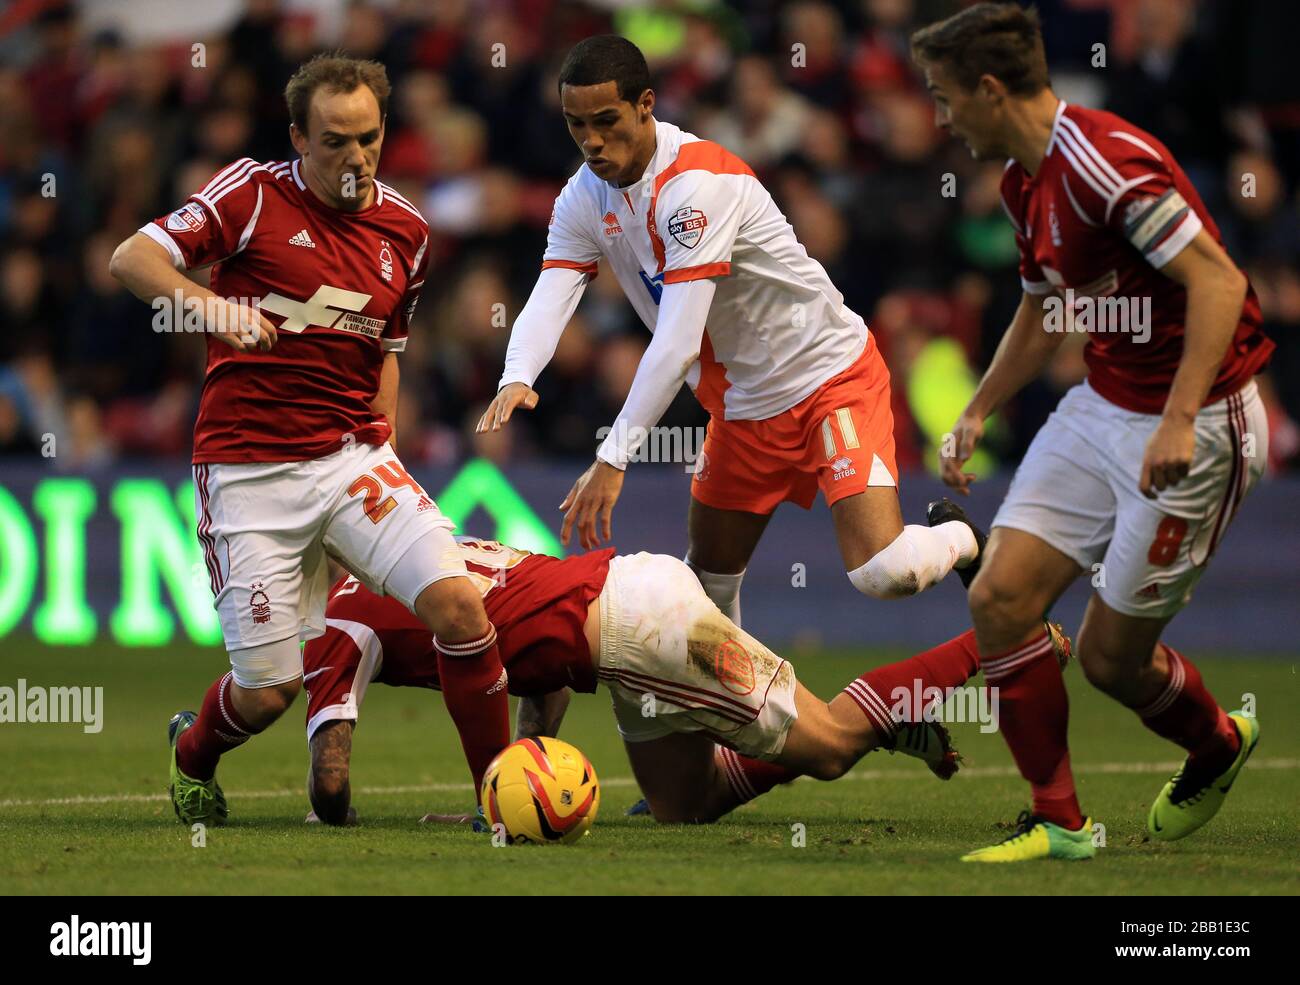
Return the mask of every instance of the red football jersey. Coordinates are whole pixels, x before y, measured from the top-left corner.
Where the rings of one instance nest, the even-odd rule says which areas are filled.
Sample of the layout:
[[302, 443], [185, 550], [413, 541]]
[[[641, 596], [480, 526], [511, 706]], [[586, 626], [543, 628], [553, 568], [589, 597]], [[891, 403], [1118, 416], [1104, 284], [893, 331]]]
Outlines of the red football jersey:
[[[489, 541], [461, 540], [461, 547], [470, 575], [484, 593], [486, 612], [497, 630], [502, 662], [507, 671], [509, 693], [519, 696], [538, 696], [568, 687], [581, 692], [595, 692], [597, 680], [583, 629], [589, 605], [603, 589], [613, 548], [561, 559], [520, 551]], [[422, 622], [395, 599], [375, 594], [350, 576], [335, 584], [326, 608], [327, 628], [325, 635], [307, 642], [302, 658], [310, 721], [322, 710], [345, 703], [345, 696], [371, 682], [355, 680], [361, 665], [378, 669], [371, 680], [394, 686], [440, 687], [432, 636]]]
[[[1002, 180], [1003, 203], [1016, 231], [1023, 288], [1033, 295], [1072, 289], [1076, 298], [1150, 298], [1149, 332], [1091, 331], [1085, 353], [1091, 385], [1108, 401], [1136, 413], [1161, 414], [1182, 354], [1186, 299], [1185, 288], [1159, 271], [1204, 229], [1222, 246], [1219, 231], [1192, 184], [1161, 141], [1112, 114], [1060, 102], [1045, 157], [1032, 177], [1016, 161], [1009, 162]], [[1206, 402], [1211, 403], [1235, 392], [1266, 365], [1274, 345], [1260, 329], [1261, 313], [1253, 288], [1249, 288], [1237, 328]]]
[[338, 211], [318, 199], [301, 178], [298, 161], [259, 163], [245, 157], [224, 169], [180, 208], [140, 229], [167, 249], [180, 270], [214, 264], [210, 287], [219, 297], [255, 300], [278, 331], [278, 342], [270, 352], [239, 353], [213, 337], [207, 339], [207, 370], [195, 432], [193, 463], [279, 462], [312, 459], [340, 450], [348, 434], [356, 441], [382, 446], [392, 432], [389, 422], [369, 408], [377, 392], [384, 353], [401, 351], [428, 262], [428, 226], [415, 207], [383, 183], [375, 181], [375, 202], [359, 212]]

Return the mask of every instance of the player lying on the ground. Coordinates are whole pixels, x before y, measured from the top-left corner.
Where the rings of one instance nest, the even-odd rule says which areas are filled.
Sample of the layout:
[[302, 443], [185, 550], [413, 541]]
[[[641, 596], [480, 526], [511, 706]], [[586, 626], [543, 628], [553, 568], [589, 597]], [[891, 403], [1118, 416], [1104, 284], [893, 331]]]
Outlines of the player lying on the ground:
[[[662, 555], [614, 556], [610, 549], [562, 559], [524, 552], [494, 542], [465, 540], [460, 548], [498, 633], [511, 694], [540, 699], [566, 689], [593, 693], [600, 682], [611, 691], [615, 717], [636, 777], [658, 821], [708, 821], [800, 774], [828, 780], [841, 776], [869, 751], [886, 747], [920, 758], [942, 779], [957, 771], [957, 759], [943, 727], [911, 707], [915, 689], [959, 687], [978, 670], [971, 631], [917, 656], [864, 673], [827, 704], [797, 682], [793, 667], [729, 620], [705, 594], [691, 570], [680, 560]], [[353, 728], [369, 683], [438, 688], [438, 676], [427, 630], [401, 605], [372, 593], [351, 577], [338, 584], [327, 606], [327, 634], [306, 644], [303, 670], [309, 697], [307, 726], [312, 756], [309, 793], [317, 817], [328, 823], [346, 823], [350, 802], [348, 766]]]
[[944, 480], [964, 493], [973, 477], [961, 469], [983, 432], [983, 421], [1043, 370], [1063, 339], [1092, 315], [1087, 347], [1088, 379], [1067, 393], [1028, 450], [994, 523], [969, 599], [985, 678], [1000, 687], [1001, 731], [1033, 793], [1033, 810], [1011, 839], [966, 857], [978, 861], [1092, 857], [1095, 849], [1077, 798], [1068, 758], [1066, 693], [1041, 625], [1041, 617], [1080, 574], [1092, 574], [1096, 588], [1077, 639], [1080, 664], [1091, 683], [1137, 713], [1147, 728], [1187, 750], [1187, 759], [1151, 806], [1147, 827], [1157, 840], [1181, 838], [1212, 819], [1259, 737], [1255, 718], [1223, 711], [1190, 661], [1160, 640], [1167, 623], [1183, 608], [1221, 538], [1267, 462], [1268, 422], [1253, 377], [1267, 362], [1274, 344], [1261, 332], [1259, 304], [1247, 280], [1225, 252], [1214, 222], [1182, 169], [1158, 139], [1109, 113], [1068, 105], [1051, 90], [1037, 16], [1015, 5], [982, 3], [918, 33], [911, 41], [937, 105], [937, 123], [961, 137], [979, 160], [1006, 160], [1002, 197], [1019, 246], [1023, 301], [972, 401], [955, 424], [956, 454], [943, 460]]
[[898, 499], [889, 371], [863, 319], [849, 308], [822, 266], [809, 255], [767, 190], [745, 163], [723, 147], [655, 118], [656, 101], [645, 59], [632, 41], [608, 34], [585, 39], [568, 52], [557, 83], [568, 130], [585, 160], [555, 201], [540, 277], [513, 326], [499, 391], [479, 423], [479, 431], [502, 428], [516, 409], [531, 410], [539, 400], [533, 388], [602, 259], [652, 335], [627, 398], [594, 462], [565, 498], [562, 541], [575, 530], [584, 549], [611, 537], [611, 513], [621, 491], [625, 469], [685, 382], [711, 416], [691, 486], [687, 559], [710, 598], [739, 625], [739, 591], [745, 568], [776, 507], [787, 501], [809, 509], [819, 490], [828, 504], [846, 573], [857, 591], [875, 598], [897, 598], [921, 591], [975, 560], [980, 546], [968, 525], [948, 516], [932, 527], [904, 523]]

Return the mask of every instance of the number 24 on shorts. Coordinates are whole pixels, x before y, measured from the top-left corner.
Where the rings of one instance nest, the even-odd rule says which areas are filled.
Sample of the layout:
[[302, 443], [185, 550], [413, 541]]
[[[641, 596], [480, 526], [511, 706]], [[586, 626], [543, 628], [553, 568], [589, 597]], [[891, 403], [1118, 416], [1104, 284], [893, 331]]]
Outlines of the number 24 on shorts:
[[371, 522], [377, 524], [397, 506], [397, 500], [391, 495], [383, 498], [383, 485], [394, 490], [404, 487], [408, 488], [418, 495], [425, 495], [423, 489], [404, 469], [396, 459], [377, 466], [370, 472], [360, 475], [352, 482], [347, 491], [349, 496], [365, 493], [363, 508]]

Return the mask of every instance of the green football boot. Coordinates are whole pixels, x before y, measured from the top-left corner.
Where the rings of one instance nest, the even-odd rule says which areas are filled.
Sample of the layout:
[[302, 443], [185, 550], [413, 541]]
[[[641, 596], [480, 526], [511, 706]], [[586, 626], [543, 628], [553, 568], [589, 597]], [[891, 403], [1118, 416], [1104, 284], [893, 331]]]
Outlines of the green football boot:
[[1096, 856], [1096, 849], [1092, 839], [1092, 822], [1090, 818], [1084, 820], [1083, 826], [1078, 831], [1071, 831], [1024, 811], [1019, 815], [1013, 833], [1001, 842], [971, 852], [961, 857], [961, 862], [996, 863], [1019, 862], [1050, 858], [1074, 861], [1090, 859]]
[[206, 781], [200, 781], [190, 778], [179, 769], [177, 762], [177, 746], [180, 735], [195, 723], [197, 716], [193, 711], [181, 711], [172, 717], [168, 725], [169, 744], [171, 748], [169, 793], [177, 817], [186, 825], [198, 823], [213, 826], [223, 826], [229, 814], [224, 793], [214, 777]]
[[1148, 816], [1148, 831], [1153, 838], [1164, 841], [1173, 841], [1187, 836], [1211, 820], [1219, 810], [1235, 780], [1259, 741], [1260, 727], [1257, 720], [1238, 711], [1229, 715], [1240, 737], [1240, 748], [1232, 764], [1221, 774], [1213, 777], [1189, 767], [1187, 760], [1165, 785], [1153, 803]]

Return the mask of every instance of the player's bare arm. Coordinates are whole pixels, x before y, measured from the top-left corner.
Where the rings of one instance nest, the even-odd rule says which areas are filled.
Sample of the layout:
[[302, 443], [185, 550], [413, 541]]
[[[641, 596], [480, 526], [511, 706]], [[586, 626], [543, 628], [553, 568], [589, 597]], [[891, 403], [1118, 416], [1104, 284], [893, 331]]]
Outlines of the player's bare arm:
[[386, 417], [391, 429], [389, 442], [395, 450], [397, 446], [397, 408], [400, 377], [399, 361], [395, 352], [385, 354], [381, 370], [379, 387], [371, 406], [373, 411]]
[[516, 712], [515, 740], [543, 736], [556, 737], [570, 701], [570, 692], [567, 688], [542, 695], [520, 697]]
[[974, 396], [955, 424], [953, 456], [940, 455], [943, 481], [964, 495], [969, 495], [969, 485], [976, 477], [962, 468], [983, 435], [984, 421], [999, 409], [1026, 385], [1040, 374], [1065, 337], [1065, 333], [1047, 332], [1043, 324], [1045, 295], [1036, 295], [1025, 292], [1013, 320], [1001, 340], [991, 363], [981, 380]]
[[338, 826], [356, 823], [356, 810], [350, 806], [350, 787], [349, 770], [353, 724], [348, 721], [337, 720], [325, 724], [316, 730], [310, 742], [311, 766], [308, 777], [308, 793], [315, 817], [319, 822]]
[[138, 298], [151, 304], [157, 298], [171, 299], [179, 295], [187, 306], [193, 305], [206, 315], [206, 328], [223, 342], [240, 352], [271, 349], [278, 337], [273, 324], [255, 308], [220, 298], [212, 291], [196, 283], [175, 267], [166, 249], [142, 233], [136, 232], [117, 247], [110, 262], [110, 274]]
[[1188, 476], [1195, 445], [1195, 419], [1212, 386], [1238, 324], [1247, 290], [1247, 279], [1205, 229], [1161, 270], [1188, 292], [1183, 352], [1160, 423], [1146, 447], [1139, 483], [1140, 489], [1149, 499]]

